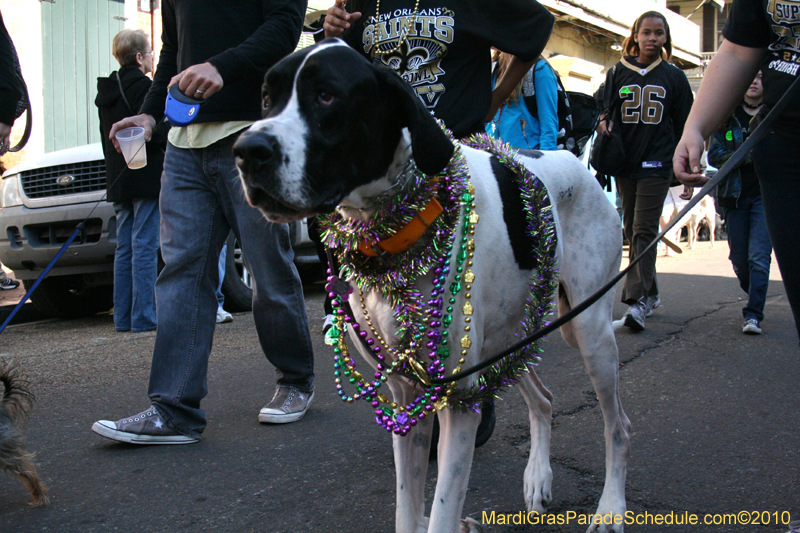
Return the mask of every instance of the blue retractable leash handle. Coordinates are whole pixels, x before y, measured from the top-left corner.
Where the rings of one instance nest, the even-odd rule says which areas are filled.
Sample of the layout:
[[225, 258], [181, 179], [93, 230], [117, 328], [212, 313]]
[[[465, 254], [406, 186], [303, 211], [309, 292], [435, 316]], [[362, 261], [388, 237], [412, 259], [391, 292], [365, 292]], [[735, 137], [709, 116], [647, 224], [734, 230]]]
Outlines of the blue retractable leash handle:
[[[165, 115], [172, 125], [185, 126], [193, 122], [199, 114], [200, 106], [208, 100], [195, 100], [184, 95], [175, 83], [169, 90], [165, 105]], [[80, 222], [71, 236], [64, 244], [60, 250], [5, 320], [0, 327], [1, 334], [6, 327], [53, 267], [73, 241], [84, 231], [86, 219], [93, 213], [94, 209], [84, 221]], [[111, 187], [128, 167], [126, 165], [111, 185]], [[104, 200], [105, 196], [98, 203]]]
[[165, 106], [165, 116], [169, 119], [170, 123], [176, 126], [185, 126], [190, 124], [197, 118], [200, 108], [207, 100], [196, 100], [187, 96], [180, 92], [178, 84], [174, 84], [169, 90]]

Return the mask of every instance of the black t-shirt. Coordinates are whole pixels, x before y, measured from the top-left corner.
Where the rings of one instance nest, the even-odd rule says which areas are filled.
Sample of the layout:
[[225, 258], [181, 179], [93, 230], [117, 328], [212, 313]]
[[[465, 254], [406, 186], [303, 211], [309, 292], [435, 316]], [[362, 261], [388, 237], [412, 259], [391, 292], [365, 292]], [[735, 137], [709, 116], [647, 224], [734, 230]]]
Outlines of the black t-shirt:
[[[732, 43], [751, 48], [768, 48], [761, 65], [764, 96], [763, 101], [766, 106], [771, 107], [775, 105], [794, 80], [800, 70], [800, 14], [797, 1], [775, 0], [735, 0], [723, 31], [723, 36]], [[783, 111], [774, 124], [774, 129], [797, 139], [800, 135], [800, 96]]]
[[660, 59], [649, 65], [642, 65], [632, 57], [625, 57], [607, 72], [605, 90], [612, 90], [611, 109], [619, 108], [621, 123], [613, 126], [621, 126], [626, 156], [626, 167], [623, 174], [638, 178], [645, 177], [670, 177], [672, 172], [672, 159], [677, 142], [681, 135], [693, 101], [693, 96], [686, 76], [680, 69]]
[[[759, 183], [752, 162], [739, 167], [741, 175], [741, 190], [740, 197], [756, 197], [761, 195]], [[743, 143], [747, 139], [750, 133], [750, 120], [753, 118], [739, 105], [735, 110], [735, 117], [740, 124], [743, 136]]]
[[491, 70], [490, 47], [494, 47], [527, 61], [536, 60], [549, 39], [554, 19], [547, 9], [534, 0], [494, 0], [486, 2], [422, 0], [412, 28], [400, 47], [390, 54], [378, 55], [375, 50], [393, 50], [401, 40], [401, 28], [408, 27], [413, 11], [413, 3], [397, 0], [380, 0], [380, 12], [376, 20], [376, 1], [368, 0], [357, 5], [362, 15], [343, 36], [350, 46], [373, 62], [391, 67], [411, 85], [420, 99], [435, 117], [441, 119], [457, 138], [484, 130], [484, 120], [491, 104]]

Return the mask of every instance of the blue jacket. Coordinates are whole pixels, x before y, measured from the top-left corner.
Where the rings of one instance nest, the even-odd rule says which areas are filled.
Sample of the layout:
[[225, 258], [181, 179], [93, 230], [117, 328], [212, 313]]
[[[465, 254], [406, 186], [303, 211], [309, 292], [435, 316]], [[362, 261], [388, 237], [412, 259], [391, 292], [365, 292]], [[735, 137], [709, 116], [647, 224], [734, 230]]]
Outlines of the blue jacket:
[[[712, 134], [707, 155], [708, 162], [719, 169], [726, 163], [731, 156], [744, 142], [742, 128], [740, 122], [732, 115], [727, 127], [721, 126]], [[717, 185], [717, 202], [719, 206], [728, 209], [736, 209], [741, 192], [741, 167], [748, 164], [752, 164], [752, 159], [749, 152], [746, 157], [733, 169], [724, 180]]]
[[[555, 74], [545, 60], [539, 60], [528, 72], [521, 83], [523, 92], [516, 101], [503, 103], [492, 121], [486, 125], [486, 130], [492, 137], [499, 138], [516, 148], [523, 149], [556, 150], [559, 130], [558, 107], [558, 87]], [[534, 97], [538, 108], [537, 116], [532, 115], [525, 103], [525, 97]], [[498, 80], [494, 77], [493, 86]]]

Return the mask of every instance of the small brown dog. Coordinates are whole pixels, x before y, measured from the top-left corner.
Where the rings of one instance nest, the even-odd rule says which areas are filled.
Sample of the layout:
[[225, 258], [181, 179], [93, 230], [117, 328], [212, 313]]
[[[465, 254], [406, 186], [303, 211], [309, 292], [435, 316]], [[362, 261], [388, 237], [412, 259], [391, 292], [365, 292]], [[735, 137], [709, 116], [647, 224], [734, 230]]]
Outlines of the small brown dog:
[[0, 382], [5, 387], [0, 403], [0, 470], [5, 470], [17, 476], [25, 488], [31, 493], [33, 500], [29, 505], [34, 506], [49, 505], [49, 499], [47, 490], [38, 475], [33, 460], [34, 454], [27, 451], [24, 444], [24, 439], [21, 427], [27, 417], [34, 398], [32, 393], [28, 389], [28, 381], [23, 378], [13, 364], [0, 361]]

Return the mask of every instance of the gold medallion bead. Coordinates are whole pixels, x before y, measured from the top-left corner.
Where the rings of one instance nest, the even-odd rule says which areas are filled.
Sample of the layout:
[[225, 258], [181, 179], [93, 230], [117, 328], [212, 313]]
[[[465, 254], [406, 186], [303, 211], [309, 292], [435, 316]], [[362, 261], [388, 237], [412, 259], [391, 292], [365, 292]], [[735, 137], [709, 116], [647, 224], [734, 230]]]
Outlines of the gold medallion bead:
[[[402, 33], [402, 28], [400, 29], [401, 35], [397, 44], [392, 49], [384, 51], [375, 48], [374, 54], [379, 56], [391, 54], [400, 49], [400, 48], [408, 38], [411, 29], [416, 23], [416, 19], [418, 12], [419, 4], [419, 0], [416, 0], [413, 12], [406, 27], [405, 33]], [[380, 0], [377, 0], [375, 17], [376, 23], [380, 17]]]

